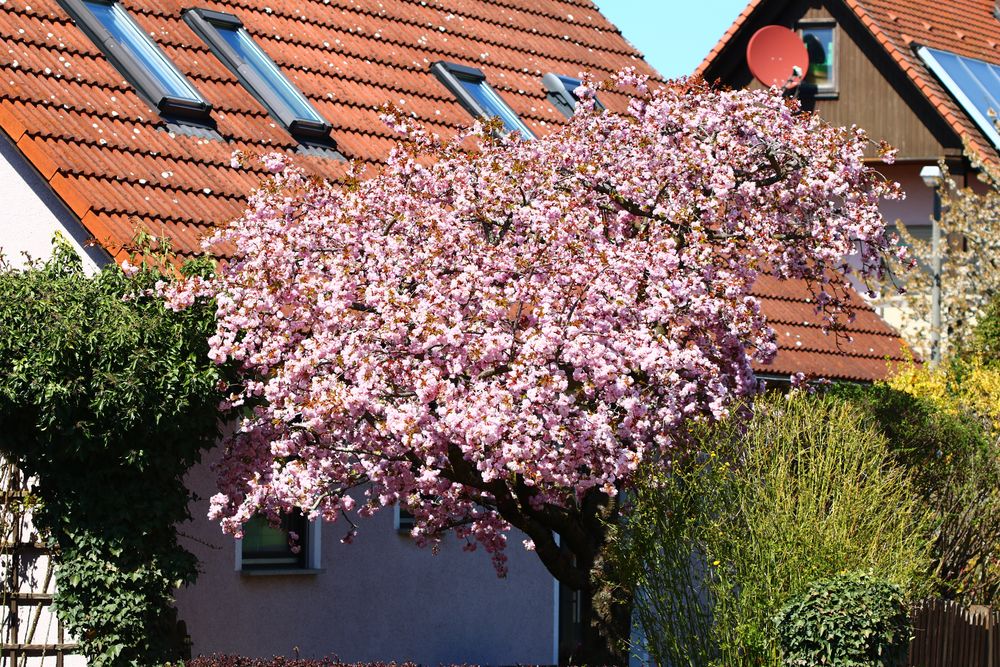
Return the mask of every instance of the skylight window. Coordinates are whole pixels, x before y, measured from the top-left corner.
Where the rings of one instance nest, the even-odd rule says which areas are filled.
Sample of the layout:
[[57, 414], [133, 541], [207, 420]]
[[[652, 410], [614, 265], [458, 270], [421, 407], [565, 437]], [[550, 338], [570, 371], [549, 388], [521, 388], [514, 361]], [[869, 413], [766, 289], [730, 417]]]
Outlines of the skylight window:
[[225, 64], [260, 103], [298, 140], [329, 141], [328, 136], [331, 126], [304, 95], [284, 74], [276, 64], [253, 39], [243, 26], [239, 18], [231, 14], [201, 9], [193, 9], [184, 11], [184, 19], [205, 42], [213, 53]]
[[211, 109], [210, 105], [150, 37], [144, 32], [121, 4], [113, 0], [59, 0], [60, 4], [89, 38], [99, 47], [118, 70], [135, 88], [140, 95], [163, 115], [184, 117], [207, 118]]
[[[543, 76], [542, 81], [547, 93], [548, 100], [567, 118], [571, 118], [575, 112], [576, 105], [579, 99], [574, 91], [583, 83], [578, 79], [553, 73], [549, 73]], [[598, 110], [604, 110], [604, 106], [595, 96], [594, 100]]]
[[1000, 66], [980, 60], [961, 56], [941, 50], [921, 46], [916, 49], [918, 55], [996, 148], [1000, 149], [1000, 135], [994, 123], [1000, 113]]
[[432, 64], [431, 70], [467, 110], [474, 116], [485, 119], [498, 117], [508, 132], [519, 132], [523, 138], [533, 139], [534, 135], [517, 115], [486, 81], [484, 73], [479, 69], [441, 61]]

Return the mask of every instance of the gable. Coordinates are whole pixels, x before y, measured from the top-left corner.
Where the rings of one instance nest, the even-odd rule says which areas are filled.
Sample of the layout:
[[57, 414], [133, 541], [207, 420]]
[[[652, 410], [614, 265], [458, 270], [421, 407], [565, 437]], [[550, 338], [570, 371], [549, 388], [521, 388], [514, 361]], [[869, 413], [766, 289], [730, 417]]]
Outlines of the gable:
[[[787, 25], [810, 12], [830, 12], [853, 37], [855, 44], [876, 70], [867, 74], [854, 63], [847, 62], [858, 83], [874, 91], [879, 90], [878, 72], [884, 73], [883, 78], [940, 146], [941, 150], [930, 156], [920, 155], [922, 150], [934, 147], [911, 117], [901, 114], [899, 128], [892, 128], [893, 119], [877, 112], [887, 98], [870, 97], [873, 103], [867, 107], [863, 98], [855, 101], [852, 122], [867, 120], [873, 136], [878, 132], [905, 149], [914, 160], [963, 154], [973, 166], [1000, 174], [1000, 153], [914, 52], [917, 46], [927, 46], [1000, 65], [1000, 22], [994, 14], [993, 0], [885, 0], [752, 0], [695, 72], [714, 79], [750, 82], [749, 72], [738, 72], [748, 38], [759, 26], [785, 19]], [[841, 119], [841, 110], [827, 108], [831, 118]]]
[[750, 18], [720, 56], [705, 68], [704, 76], [710, 80], [718, 79], [735, 87], [763, 87], [752, 76], [746, 63], [746, 44], [755, 31], [766, 25], [775, 24], [794, 29], [805, 21], [831, 21], [835, 23], [837, 82], [838, 93], [834, 96], [802, 96], [803, 105], [835, 125], [857, 125], [865, 129], [874, 140], [885, 140], [899, 150], [898, 159], [933, 160], [942, 155], [960, 155], [962, 141], [851, 10], [836, 0], [797, 0], [786, 4], [778, 11], [760, 11]]

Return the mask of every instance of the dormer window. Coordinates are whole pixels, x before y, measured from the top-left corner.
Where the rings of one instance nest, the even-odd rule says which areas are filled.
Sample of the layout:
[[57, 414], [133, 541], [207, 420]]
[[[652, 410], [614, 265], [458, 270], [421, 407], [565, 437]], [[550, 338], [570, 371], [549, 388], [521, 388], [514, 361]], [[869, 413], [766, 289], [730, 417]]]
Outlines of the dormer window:
[[294, 138], [305, 141], [329, 141], [330, 124], [320, 114], [300, 90], [288, 79], [277, 65], [253, 39], [238, 17], [231, 14], [203, 9], [193, 9], [184, 11], [184, 19], [205, 42], [216, 57], [229, 68], [241, 83]]
[[798, 27], [809, 57], [809, 65], [803, 83], [808, 86], [813, 86], [816, 93], [821, 96], [836, 96], [837, 89], [836, 25], [829, 21], [810, 21], [800, 23]]
[[211, 106], [119, 2], [111, 0], [59, 0], [60, 4], [89, 38], [99, 47], [108, 59], [141, 96], [163, 116], [207, 119], [211, 110]]
[[[576, 105], [579, 100], [574, 91], [583, 83], [578, 79], [553, 73], [548, 73], [542, 77], [542, 82], [547, 92], [547, 97], [551, 104], [567, 118], [571, 118], [575, 112]], [[595, 96], [594, 101], [598, 110], [605, 110], [604, 106]]]
[[507, 132], [519, 132], [523, 138], [533, 139], [534, 135], [518, 116], [487, 82], [485, 74], [479, 69], [442, 61], [438, 61], [431, 66], [431, 70], [458, 100], [461, 105], [475, 117], [486, 119], [497, 117], [502, 122]]

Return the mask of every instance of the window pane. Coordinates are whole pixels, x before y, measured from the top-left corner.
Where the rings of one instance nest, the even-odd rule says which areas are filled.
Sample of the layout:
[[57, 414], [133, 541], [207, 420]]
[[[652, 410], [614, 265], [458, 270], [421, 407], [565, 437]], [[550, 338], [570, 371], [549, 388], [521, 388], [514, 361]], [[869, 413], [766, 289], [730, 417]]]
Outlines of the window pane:
[[949, 69], [949, 74], [955, 69], [954, 77], [958, 82], [963, 64], [969, 74], [969, 80], [962, 79], [962, 86], [964, 91], [984, 116], [990, 117], [990, 109], [996, 114], [1000, 114], [1000, 104], [997, 99], [997, 95], [1000, 95], [1000, 85], [990, 65], [985, 62], [971, 59], [963, 59], [954, 67]]
[[534, 138], [533, 134], [513, 111], [485, 81], [473, 80], [461, 76], [457, 76], [458, 81], [466, 92], [470, 94], [479, 106], [484, 110], [487, 115], [498, 117], [502, 122], [508, 132], [518, 131], [525, 138]]
[[[306, 528], [303, 516], [298, 512], [288, 515], [282, 515], [279, 525], [273, 527], [265, 517], [258, 515], [254, 516], [245, 524], [242, 542], [242, 560], [246, 566], [300, 566], [304, 561], [302, 555]], [[290, 534], [293, 530], [299, 537], [294, 551], [291, 543]]]
[[818, 26], [816, 27], [806, 27], [801, 29], [802, 37], [806, 45], [809, 58], [809, 67], [804, 82], [815, 85], [819, 88], [834, 88], [834, 26]]
[[144, 66], [148, 73], [160, 83], [169, 96], [199, 101], [202, 99], [173, 63], [169, 61], [119, 3], [109, 4], [87, 1], [86, 6], [126, 51]]
[[917, 53], [988, 139], [996, 146], [1000, 146], [1000, 134], [994, 124], [996, 114], [1000, 114], [1000, 67], [980, 60], [960, 56], [956, 54], [926, 47], [919, 47]]
[[274, 92], [292, 111], [297, 118], [324, 123], [324, 119], [317, 113], [307, 99], [287, 78], [276, 65], [252, 39], [244, 28], [237, 29], [218, 26], [218, 32], [231, 48], [235, 50], [241, 59], [249, 65], [267, 82]]

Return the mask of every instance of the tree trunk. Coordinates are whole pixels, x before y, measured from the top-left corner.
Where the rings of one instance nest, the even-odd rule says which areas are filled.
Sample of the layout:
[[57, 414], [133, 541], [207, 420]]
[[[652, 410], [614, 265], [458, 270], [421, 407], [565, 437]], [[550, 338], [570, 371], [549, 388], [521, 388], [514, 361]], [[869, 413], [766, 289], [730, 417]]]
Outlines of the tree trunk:
[[592, 667], [627, 667], [630, 654], [631, 622], [634, 598], [634, 592], [620, 585], [621, 580], [610, 561], [602, 553], [591, 570], [590, 587], [580, 592], [581, 605], [582, 636], [580, 645], [570, 658], [570, 663], [574, 665], [586, 665]]

